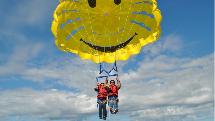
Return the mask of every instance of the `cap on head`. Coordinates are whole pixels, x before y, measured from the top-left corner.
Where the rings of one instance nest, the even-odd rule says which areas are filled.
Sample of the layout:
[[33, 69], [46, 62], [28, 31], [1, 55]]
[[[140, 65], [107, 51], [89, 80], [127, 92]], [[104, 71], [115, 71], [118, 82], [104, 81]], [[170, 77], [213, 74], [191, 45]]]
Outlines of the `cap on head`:
[[115, 85], [115, 81], [113, 80], [111, 80], [110, 83], [114, 83]]

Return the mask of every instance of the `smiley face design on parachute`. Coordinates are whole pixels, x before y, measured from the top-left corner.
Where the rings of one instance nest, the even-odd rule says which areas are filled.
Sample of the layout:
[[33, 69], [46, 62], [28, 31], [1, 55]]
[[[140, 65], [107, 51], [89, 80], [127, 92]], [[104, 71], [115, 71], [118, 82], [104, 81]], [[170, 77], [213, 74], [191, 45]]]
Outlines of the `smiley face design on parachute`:
[[[94, 45], [91, 43], [84, 41], [81, 37], [80, 41], [84, 42], [85, 44], [94, 49], [102, 52], [114, 52], [119, 49], [124, 47], [129, 44], [129, 42], [138, 34], [136, 33], [126, 41], [117, 45], [105, 46]], [[95, 8], [96, 6], [96, 0], [88, 0], [88, 3], [91, 8]], [[114, 2], [117, 6], [118, 5], [121, 3], [121, 0], [114, 0]], [[110, 13], [108, 13], [108, 10], [105, 14], [104, 12], [104, 16], [109, 16]], [[105, 21], [105, 18], [104, 19]]]
[[52, 26], [52, 31], [56, 39], [56, 44], [60, 49], [78, 54], [79, 52], [83, 53], [92, 54], [98, 54], [103, 55], [107, 53], [123, 53], [127, 52], [126, 55], [136, 54], [140, 51], [141, 47], [156, 40], [160, 34], [160, 27], [161, 15], [159, 9], [157, 8], [157, 4], [156, 0], [60, 0], [60, 3], [56, 9], [54, 16], [54, 20]]

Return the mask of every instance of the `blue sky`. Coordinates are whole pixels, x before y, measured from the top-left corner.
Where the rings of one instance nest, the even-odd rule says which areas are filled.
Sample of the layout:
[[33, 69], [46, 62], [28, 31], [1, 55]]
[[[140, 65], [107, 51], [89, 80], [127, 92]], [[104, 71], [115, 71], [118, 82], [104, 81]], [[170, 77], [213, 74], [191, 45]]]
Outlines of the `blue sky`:
[[[172, 1], [158, 0], [158, 4], [163, 16], [161, 38], [155, 43], [147, 46], [143, 48], [140, 54], [131, 57], [128, 61], [120, 62], [118, 64], [120, 71], [120, 78], [123, 82], [123, 87], [120, 91], [120, 113], [116, 116], [110, 117], [110, 120], [127, 121], [176, 121], [180, 120], [187, 121], [213, 121], [213, 97], [214, 86], [213, 88], [214, 72], [213, 66], [214, 56], [214, 25], [213, 8], [214, 4], [212, 0], [203, 1], [189, 0], [176, 0]], [[86, 61], [80, 60], [78, 56], [71, 54], [62, 52], [57, 49], [54, 43], [54, 39], [50, 29], [51, 25], [53, 12], [58, 3], [58, 0], [0, 0], [0, 14], [1, 18], [0, 27], [0, 85], [0, 120], [9, 121], [20, 120], [25, 121], [47, 121], [51, 120], [56, 121], [97, 121], [96, 96], [92, 89], [95, 84], [95, 78], [98, 72], [98, 66], [90, 61]]]
[[[185, 40], [184, 39], [184, 44], [186, 44], [186, 47], [189, 48], [186, 52], [185, 56], [191, 56], [195, 57], [211, 53], [213, 50], [213, 43], [212, 45], [213, 39], [213, 2], [212, 0], [208, 0], [204, 2], [198, 1], [194, 1], [178, 0], [173, 2], [167, 1], [160, 1], [162, 0], [158, 1], [163, 14], [163, 25], [162, 27], [163, 31], [163, 35], [167, 35], [170, 33], [175, 33], [181, 35]], [[188, 44], [191, 43], [191, 45]]]

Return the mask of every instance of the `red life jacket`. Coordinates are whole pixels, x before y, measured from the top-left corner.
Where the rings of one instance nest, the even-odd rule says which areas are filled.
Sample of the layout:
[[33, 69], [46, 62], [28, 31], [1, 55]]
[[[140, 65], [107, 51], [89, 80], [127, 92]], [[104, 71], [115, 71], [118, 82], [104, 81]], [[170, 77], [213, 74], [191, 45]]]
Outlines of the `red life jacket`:
[[100, 84], [98, 87], [98, 93], [97, 98], [106, 98], [107, 96], [107, 91], [104, 86], [103, 88]]
[[110, 96], [114, 95], [118, 96], [118, 87], [115, 85], [110, 85], [110, 88], [111, 92], [107, 95]]

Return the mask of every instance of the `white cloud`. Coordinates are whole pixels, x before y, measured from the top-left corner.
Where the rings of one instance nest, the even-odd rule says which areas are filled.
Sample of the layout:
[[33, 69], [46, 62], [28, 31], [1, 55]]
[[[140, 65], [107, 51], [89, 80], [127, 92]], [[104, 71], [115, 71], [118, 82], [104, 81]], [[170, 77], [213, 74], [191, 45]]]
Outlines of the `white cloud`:
[[[120, 78], [122, 80], [123, 86], [120, 92], [120, 112], [128, 114], [135, 120], [146, 121], [178, 121], [183, 118], [184, 121], [197, 120], [199, 113], [211, 116], [213, 97], [213, 87], [214, 73], [213, 66], [214, 59], [212, 54], [197, 58], [185, 58], [173, 57], [165, 55], [165, 52], [180, 53], [182, 48], [184, 47], [180, 36], [174, 34], [164, 38], [163, 41], [159, 41], [151, 46], [147, 46], [142, 51], [147, 54], [143, 60], [138, 62], [138, 66], [136, 69], [125, 72], [122, 71]], [[95, 84], [95, 77], [98, 73], [97, 66], [91, 62], [87, 61], [83, 61], [76, 57], [69, 58], [69, 62], [63, 56], [56, 59], [51, 58], [46, 60], [45, 64], [35, 67], [28, 66], [27, 63], [31, 61], [41, 53], [44, 48], [43, 44], [32, 41], [28, 42], [29, 38], [13, 32], [5, 32], [2, 28], [0, 39], [3, 40], [1, 35], [12, 36], [11, 41], [13, 40], [17, 43], [12, 54], [9, 56], [8, 61], [0, 66], [0, 76], [11, 76], [15, 75], [24, 79], [36, 82], [43, 82], [47, 80], [53, 80], [60, 84], [70, 88], [75, 88], [79, 90], [76, 94], [67, 92], [59, 91], [55, 89], [44, 91], [37, 91], [29, 89], [2, 91], [0, 93], [0, 109], [1, 107], [0, 116], [3, 117], [13, 115], [30, 115], [47, 119], [66, 118], [77, 120], [85, 115], [91, 114], [96, 112], [95, 105], [96, 104], [95, 97], [96, 93], [94, 93], [92, 89]], [[32, 26], [42, 24], [50, 14], [50, 7], [52, 7], [57, 3], [49, 0], [44, 1], [34, 0], [30, 1], [26, 0], [19, 4], [15, 11], [9, 13], [7, 17], [10, 26], [19, 26], [23, 24]], [[125, 63], [125, 62], [120, 63], [120, 64], [122, 69]]]
[[184, 45], [183, 41], [182, 41], [183, 39], [179, 36], [176, 34], [171, 34], [168, 36], [160, 38], [162, 39], [153, 44], [145, 47], [143, 49], [143, 53], [144, 53], [151, 56], [157, 56], [161, 54], [162, 53], [166, 52], [170, 53], [179, 54], [182, 49], [183, 49]]
[[3, 76], [17, 74], [23, 73], [21, 72], [27, 68], [26, 66], [27, 62], [35, 57], [37, 57], [40, 52], [43, 48], [43, 45], [40, 43], [31, 43], [27, 42], [23, 45], [21, 44], [17, 44], [13, 50], [12, 48], [13, 52], [8, 58], [7, 62], [3, 65], [0, 66], [0, 75]]
[[[145, 56], [145, 58], [140, 62], [136, 69], [131, 70], [127, 72], [122, 72], [120, 75], [123, 85], [120, 91], [120, 112], [122, 113], [129, 114], [135, 120], [144, 121], [147, 115], [149, 120], [156, 121], [164, 120], [167, 121], [178, 121], [182, 115], [184, 121], [195, 120], [199, 119], [200, 112], [210, 117], [211, 115], [213, 96], [213, 61], [214, 59], [212, 54], [197, 58], [185, 58], [173, 57], [162, 54], [153, 57], [153, 58]], [[62, 112], [68, 112], [74, 114], [69, 117], [78, 118], [82, 117], [85, 115], [95, 113], [95, 109], [93, 108], [96, 104], [95, 98], [96, 94], [93, 90], [95, 83], [95, 77], [98, 72], [96, 65], [88, 61], [83, 61], [76, 57], [70, 59], [60, 57], [55, 60], [47, 60], [51, 62], [45, 65], [34, 67], [29, 67], [25, 64], [27, 60], [31, 60], [41, 52], [41, 48], [39, 45], [33, 46], [33, 45], [28, 48], [18, 49], [11, 55], [12, 61], [3, 67], [8, 67], [12, 74], [18, 75], [23, 78], [37, 82], [42, 82], [48, 80], [54, 80], [59, 84], [66, 86], [66, 87], [78, 89], [79, 94], [75, 95], [65, 92], [59, 92], [55, 89], [52, 91], [35, 91], [31, 90], [25, 91], [16, 90], [6, 91], [1, 93], [4, 100], [0, 102], [8, 105], [10, 107], [6, 107], [2, 104], [0, 108], [5, 109], [1, 114], [5, 116], [18, 113], [18, 108], [24, 114], [28, 111], [27, 115], [32, 115], [43, 114], [42, 117], [49, 119], [50, 118], [68, 118], [67, 114], [62, 115]], [[25, 100], [30, 100], [28, 95], [32, 95], [38, 100], [32, 102], [28, 102]], [[22, 71], [17, 71], [16, 67], [20, 64], [19, 62], [23, 63], [23, 67]], [[18, 107], [14, 106], [12, 103], [7, 103], [8, 99], [18, 105]], [[80, 109], [73, 105], [71, 106], [72, 103], [82, 106]], [[83, 99], [85, 102], [77, 102], [77, 99]], [[33, 106], [34, 108], [25, 110], [28, 106]], [[19, 107], [21, 101], [24, 107]], [[159, 115], [154, 116], [154, 112]], [[60, 108], [57, 104], [61, 104]], [[120, 67], [123, 68], [124, 64]]]
[[3, 118], [2, 119], [6, 116], [24, 116], [26, 115], [43, 119], [65, 119], [74, 120], [81, 117], [82, 114], [89, 115], [95, 112], [96, 112], [96, 108], [95, 104], [96, 100], [94, 97], [90, 97], [84, 94], [77, 94], [65, 92], [54, 90], [40, 91], [36, 91], [28, 89], [19, 89], [21, 90], [1, 91], [0, 94], [1, 98], [0, 105], [1, 109], [5, 109], [0, 111], [0, 118]]
[[[205, 104], [197, 106], [192, 107], [178, 106], [170, 106], [158, 107], [147, 109], [145, 109], [137, 111], [132, 112], [131, 115], [134, 119], [136, 121], [173, 121], [201, 121], [203, 117], [198, 115], [204, 115], [203, 118], [208, 118], [208, 116], [209, 115], [212, 117], [212, 112], [213, 112], [211, 107], [214, 105], [211, 103], [209, 104]], [[206, 113], [210, 113], [208, 114]], [[206, 109], [208, 110], [205, 110]]]
[[[183, 115], [188, 115], [186, 116], [194, 115], [194, 116], [198, 115], [198, 111], [195, 111], [196, 107], [201, 106], [209, 103], [211, 107], [203, 107], [208, 110], [203, 113], [207, 113], [213, 110], [213, 79], [214, 81], [213, 73], [214, 75], [213, 66], [213, 54], [211, 54], [206, 56], [198, 58], [193, 59], [189, 58], [181, 58], [165, 56], [164, 55], [158, 56], [153, 59], [149, 61], [147, 59], [142, 61], [139, 66], [136, 70], [125, 73], [121, 76], [121, 79], [124, 80], [123, 85], [121, 92], [121, 108], [128, 111], [134, 111], [134, 115], [130, 115], [137, 119], [139, 115], [139, 120], [144, 121], [144, 117], [149, 113], [151, 114], [150, 120], [157, 121], [163, 120], [163, 118], [168, 118], [167, 114], [168, 112], [166, 108], [173, 106], [175, 111], [180, 111], [177, 109], [183, 109]], [[163, 117], [160, 119], [157, 119], [153, 114], [159, 115], [159, 117]], [[175, 117], [180, 116], [180, 114], [171, 115], [171, 117]], [[190, 105], [196, 105], [188, 108], [189, 104]], [[169, 118], [173, 121], [177, 121], [178, 120]], [[157, 113], [152, 113], [151, 111], [155, 111]], [[185, 118], [184, 120], [189, 120], [189, 118], [187, 119]], [[209, 115], [211, 116], [211, 114], [206, 114]]]
[[[122, 73], [120, 77], [122, 81], [123, 85], [122, 89], [120, 91], [120, 112], [125, 113], [129, 113], [133, 119], [143, 121], [147, 119], [154, 121], [159, 121], [165, 119], [165, 121], [178, 121], [182, 115], [184, 121], [192, 120], [196, 120], [201, 117], [198, 117], [199, 113], [210, 113], [204, 115], [211, 116], [213, 97], [213, 66], [213, 54], [196, 59], [186, 58], [180, 58], [164, 56], [159, 56], [150, 61], [144, 59], [137, 69], [126, 73]], [[37, 81], [43, 81], [47, 78], [57, 79], [60, 83], [69, 87], [74, 87], [80, 90], [81, 96], [75, 96], [67, 99], [68, 94], [56, 92], [49, 94], [49, 91], [40, 92], [36, 91], [29, 91], [38, 94], [45, 94], [41, 97], [49, 97], [47, 98], [37, 99], [43, 102], [33, 102], [43, 106], [44, 102], [54, 104], [43, 108], [44, 117], [49, 118], [54, 115], [63, 118], [68, 116], [60, 114], [66, 110], [70, 110], [70, 113], [77, 114], [79, 116], [95, 113], [95, 110], [90, 109], [96, 105], [95, 100], [95, 94], [92, 89], [94, 85], [94, 79], [96, 70], [94, 64], [87, 62], [85, 66], [80, 66], [84, 64], [77, 58], [73, 59], [70, 64], [67, 64], [59, 68], [57, 62], [55, 62], [42, 68], [31, 68], [26, 70], [23, 74], [23, 78], [28, 78]], [[70, 106], [71, 103], [79, 103], [74, 101], [80, 98], [88, 100], [89, 99], [93, 99], [92, 103], [86, 102], [80, 104], [83, 108], [79, 109]], [[55, 107], [60, 112], [49, 112]], [[56, 99], [63, 107], [52, 106], [57, 104]], [[11, 94], [11, 92], [3, 92], [6, 94], [0, 97], [4, 97]], [[15, 103], [27, 99], [23, 98], [24, 99], [14, 100]], [[23, 96], [28, 95], [27, 93], [19, 93]], [[28, 114], [35, 115], [34, 110]], [[27, 106], [31, 105], [26, 102], [22, 102]], [[16, 113], [16, 110], [11, 110], [9, 111]], [[2, 114], [8, 116], [7, 112]], [[58, 99], [59, 95], [63, 99]], [[11, 98], [17, 95], [11, 95]], [[169, 62], [169, 65], [164, 63]], [[41, 110], [40, 107], [37, 111]], [[19, 106], [17, 109], [21, 109]], [[91, 70], [90, 72], [86, 70]], [[32, 107], [37, 107], [36, 105]]]
[[[2, 26], [5, 26], [5, 28], [9, 27], [14, 28], [18, 26], [25, 26], [27, 25], [40, 27], [37, 25], [44, 25], [45, 22], [52, 21], [48, 19], [51, 19], [53, 11], [57, 3], [58, 3], [57, 0], [47, 0], [43, 1], [39, 0], [24, 0], [21, 2], [12, 3], [12, 4], [16, 4], [16, 6], [9, 9], [13, 9], [10, 11], [2, 13], [4, 17]], [[4, 11], [8, 11], [6, 10], [1, 10]]]
[[[79, 89], [77, 90], [84, 92], [89, 95], [93, 95], [95, 94], [92, 90], [94, 87], [96, 83], [96, 79], [95, 79], [98, 72], [97, 71], [96, 65], [91, 62], [81, 61], [81, 60], [77, 58], [74, 58], [70, 60], [70, 63], [64, 64], [61, 64], [56, 60], [51, 63], [47, 65], [43, 65], [42, 67], [34, 68], [29, 68], [24, 71], [23, 72], [21, 75], [23, 78], [31, 80], [36, 82], [45, 81], [50, 79], [52, 80], [56, 80], [58, 84], [67, 86], [67, 87]], [[65, 58], [62, 60], [66, 63], [66, 60], [64, 60]]]

